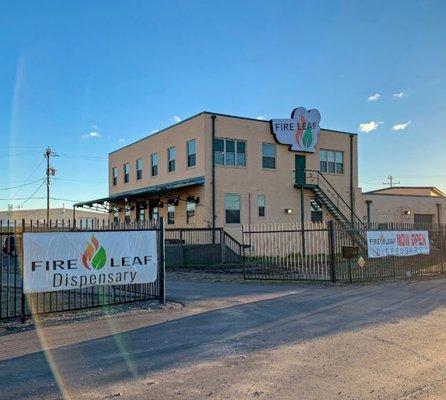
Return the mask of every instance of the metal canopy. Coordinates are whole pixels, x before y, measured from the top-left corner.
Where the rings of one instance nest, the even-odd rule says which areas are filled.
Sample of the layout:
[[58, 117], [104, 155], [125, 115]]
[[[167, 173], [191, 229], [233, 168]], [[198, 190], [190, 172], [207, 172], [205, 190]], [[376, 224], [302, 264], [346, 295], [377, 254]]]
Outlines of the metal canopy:
[[204, 176], [200, 177], [193, 178], [175, 181], [163, 184], [150, 186], [143, 188], [133, 190], [119, 193], [111, 196], [74, 204], [73, 208], [74, 207], [78, 208], [86, 206], [90, 207], [94, 205], [101, 205], [105, 203], [111, 203], [116, 202], [120, 200], [129, 199], [133, 197], [144, 195], [153, 194], [159, 193], [160, 194], [174, 189], [197, 185], [202, 185], [206, 182]]

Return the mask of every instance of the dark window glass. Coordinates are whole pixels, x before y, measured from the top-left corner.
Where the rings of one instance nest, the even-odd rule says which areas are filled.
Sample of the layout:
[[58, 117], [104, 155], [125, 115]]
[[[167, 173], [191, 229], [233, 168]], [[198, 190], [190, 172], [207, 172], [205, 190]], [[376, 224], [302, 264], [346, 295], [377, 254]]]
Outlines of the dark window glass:
[[192, 140], [187, 142], [187, 165], [188, 167], [192, 167], [196, 165], [196, 141], [194, 140]]
[[265, 206], [266, 201], [265, 200], [265, 196], [263, 195], [258, 195], [257, 198], [258, 212], [258, 216], [261, 217], [265, 217], [266, 213]]
[[235, 141], [233, 140], [225, 140], [225, 165], [235, 165]]
[[128, 183], [130, 179], [130, 165], [129, 163], [125, 163], [124, 166], [124, 183]]
[[170, 224], [175, 224], [175, 206], [173, 205], [168, 205], [167, 219], [167, 223]]
[[153, 177], [158, 175], [158, 158], [157, 153], [153, 153], [152, 155], [151, 153], [151, 176]]
[[214, 146], [215, 164], [218, 165], [224, 165], [224, 141], [221, 139], [215, 139], [214, 142]]
[[240, 195], [236, 194], [228, 194], [224, 196], [225, 214], [225, 219], [226, 223], [240, 223]]
[[171, 147], [169, 148], [168, 149], [168, 172], [174, 172], [176, 167], [175, 164], [175, 160], [176, 154], [175, 147]]
[[262, 146], [262, 168], [267, 168], [272, 169], [276, 168], [276, 148], [275, 144], [269, 143], [263, 143]]

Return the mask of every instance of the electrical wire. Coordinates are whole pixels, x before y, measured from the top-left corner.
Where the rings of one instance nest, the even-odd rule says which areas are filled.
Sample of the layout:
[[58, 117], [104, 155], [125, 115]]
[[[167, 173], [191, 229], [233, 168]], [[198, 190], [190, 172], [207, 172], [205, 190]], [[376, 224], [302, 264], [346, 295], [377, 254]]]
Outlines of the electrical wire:
[[14, 189], [19, 188], [36, 183], [37, 182], [39, 182], [45, 179], [41, 178], [34, 181], [29, 182], [19, 185], [7, 188], [0, 188], [1, 191], [11, 190]]
[[45, 183], [45, 181], [42, 181], [42, 182], [36, 190], [24, 201], [18, 206], [18, 208], [22, 207], [26, 202], [32, 199], [34, 195], [38, 192]]

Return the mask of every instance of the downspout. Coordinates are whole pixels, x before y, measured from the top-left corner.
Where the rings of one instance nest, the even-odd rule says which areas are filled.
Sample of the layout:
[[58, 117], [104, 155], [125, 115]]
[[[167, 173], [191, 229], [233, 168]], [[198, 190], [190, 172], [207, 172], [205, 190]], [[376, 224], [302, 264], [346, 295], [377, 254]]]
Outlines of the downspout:
[[216, 192], [215, 165], [215, 151], [214, 147], [215, 137], [215, 123], [216, 117], [217, 116], [213, 115], [211, 116], [212, 122], [212, 143], [211, 147], [212, 151], [212, 227], [214, 231], [213, 238], [213, 242], [215, 242], [215, 238], [216, 218]]
[[371, 206], [372, 200], [366, 200], [367, 210], [367, 225], [369, 228], [371, 221]]
[[352, 228], [354, 228], [354, 219], [355, 197], [354, 192], [353, 175], [353, 168], [354, 164], [353, 160], [354, 152], [354, 136], [356, 135], [350, 134], [350, 198], [351, 216], [351, 220]]

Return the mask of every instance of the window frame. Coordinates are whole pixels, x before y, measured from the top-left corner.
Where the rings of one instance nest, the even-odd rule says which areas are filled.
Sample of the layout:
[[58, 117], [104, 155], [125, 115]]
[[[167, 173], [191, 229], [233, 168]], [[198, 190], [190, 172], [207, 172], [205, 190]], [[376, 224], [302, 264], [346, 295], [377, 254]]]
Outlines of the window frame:
[[112, 167], [112, 186], [117, 186], [118, 182], [118, 171], [117, 167]]
[[[186, 142], [186, 162], [187, 168], [191, 168], [196, 167], [197, 162], [197, 158], [196, 156], [197, 152], [196, 147], [196, 139], [192, 139]], [[189, 144], [191, 144], [193, 143], [194, 148], [194, 152], [192, 153], [189, 152]], [[193, 164], [192, 162], [193, 160]]]
[[[128, 184], [130, 181], [130, 164], [129, 162], [125, 162], [123, 165], [123, 173], [124, 171], [123, 178], [124, 184]], [[128, 172], [126, 172], [127, 168], [125, 167], [128, 167]]]
[[[136, 160], [136, 180], [138, 181], [142, 179], [143, 177], [143, 158], [139, 158], [137, 159]], [[138, 163], [139, 161], [141, 165], [139, 166], [138, 167]]]
[[[333, 175], [344, 175], [345, 171], [345, 162], [344, 151], [338, 150], [320, 149], [319, 154], [319, 161], [320, 159], [319, 168], [320, 172], [323, 173]], [[338, 157], [336, 156], [342, 157], [340, 162], [337, 161]]]
[[[158, 176], [158, 167], [159, 163], [158, 154], [156, 151], [155, 153], [151, 153], [150, 157], [151, 173], [151, 177], [155, 177]], [[156, 158], [156, 163], [154, 163], [154, 155]], [[154, 167], [155, 169], [155, 174], [154, 171]]]
[[[241, 203], [241, 195], [238, 193], [225, 193], [223, 197], [224, 201], [224, 220], [226, 225], [240, 225], [242, 220], [241, 211], [242, 204]], [[226, 204], [226, 198], [229, 196], [237, 196], [238, 198], [238, 206], [239, 204], [238, 213], [238, 222], [228, 222], [228, 218], [227, 211], [230, 209], [227, 209]]]
[[[247, 165], [247, 141], [245, 140], [233, 138], [226, 138], [218, 137], [214, 139], [213, 148], [214, 153], [215, 165], [228, 167], [245, 168]], [[223, 163], [218, 162], [215, 147], [215, 141], [223, 141], [223, 150], [221, 151]], [[234, 151], [229, 153], [233, 154], [234, 165], [227, 162], [227, 155], [229, 152], [227, 150], [227, 142], [234, 142]], [[239, 155], [243, 155], [243, 164], [238, 163], [239, 159]], [[239, 144], [243, 144], [244, 152], [239, 152]]]
[[[170, 225], [175, 225], [175, 218], [176, 206], [171, 204], [168, 204], [167, 207], [167, 224]], [[170, 210], [173, 208], [173, 211]], [[171, 215], [172, 213], [173, 215], [173, 216]]]
[[[176, 171], [176, 150], [175, 146], [171, 146], [167, 148], [167, 165], [168, 173], [172, 173]], [[171, 160], [170, 155], [170, 151], [173, 151], [173, 157]]]
[[[186, 224], [195, 224], [196, 213], [196, 209], [197, 205], [195, 201], [187, 202], [186, 200]], [[189, 214], [191, 210], [188, 210], [188, 206], [190, 205], [194, 205], [194, 207], [192, 211], [194, 213], [191, 215]], [[190, 220], [193, 218], [193, 221]]]
[[[277, 169], [277, 148], [276, 143], [264, 142], [262, 142], [262, 169], [273, 170]], [[273, 146], [274, 150], [274, 157], [264, 155], [264, 145], [269, 145]], [[270, 159], [272, 158], [274, 161], [274, 167], [267, 167], [264, 162], [265, 158]]]
[[[258, 194], [257, 197], [257, 216], [260, 218], [266, 218], [266, 196], [263, 194]], [[263, 204], [262, 206], [259, 202], [260, 199], [263, 199]], [[263, 208], [263, 215], [261, 215], [261, 208]]]

